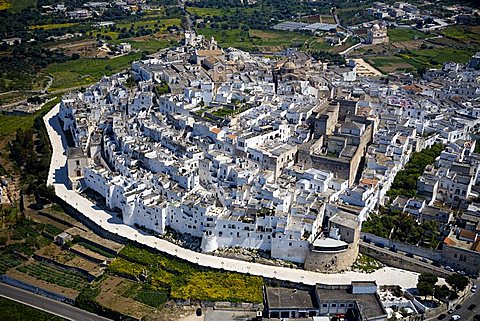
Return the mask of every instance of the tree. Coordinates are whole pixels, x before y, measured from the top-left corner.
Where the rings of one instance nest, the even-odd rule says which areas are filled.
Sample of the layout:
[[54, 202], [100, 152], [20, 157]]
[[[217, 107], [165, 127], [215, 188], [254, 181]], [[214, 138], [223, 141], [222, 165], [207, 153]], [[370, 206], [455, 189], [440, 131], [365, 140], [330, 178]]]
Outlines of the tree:
[[467, 286], [469, 282], [468, 278], [457, 273], [454, 273], [447, 277], [445, 280], [456, 292], [460, 292], [464, 290]]
[[450, 290], [446, 285], [441, 285], [443, 286], [435, 286], [434, 289], [434, 297], [439, 300], [446, 299], [450, 296], [451, 291]]
[[417, 288], [419, 292], [420, 295], [424, 296], [433, 295], [434, 293], [434, 285], [430, 283], [426, 282], [418, 282], [417, 284]]
[[435, 285], [438, 281], [438, 277], [435, 275], [431, 273], [421, 273], [418, 280], [419, 284], [421, 282], [431, 283], [429, 284]]

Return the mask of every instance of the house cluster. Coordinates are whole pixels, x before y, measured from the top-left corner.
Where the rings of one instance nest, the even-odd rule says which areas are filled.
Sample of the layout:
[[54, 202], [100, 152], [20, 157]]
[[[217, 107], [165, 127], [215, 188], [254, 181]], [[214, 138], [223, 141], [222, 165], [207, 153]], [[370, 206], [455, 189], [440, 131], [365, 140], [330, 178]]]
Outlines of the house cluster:
[[[305, 54], [293, 51], [289, 56], [277, 59], [252, 55], [234, 48], [222, 49], [214, 42], [187, 30], [184, 45], [173, 49], [165, 49], [146, 60], [134, 62], [130, 74], [122, 73], [103, 79], [83, 92], [65, 96], [61, 103], [59, 117], [64, 130], [71, 134], [72, 144], [68, 154], [68, 173], [73, 187], [80, 192], [88, 187], [105, 198], [107, 207], [118, 210], [125, 224], [137, 226], [161, 235], [169, 229], [201, 239], [201, 251], [213, 252], [223, 248], [240, 247], [268, 252], [274, 258], [303, 264], [306, 269], [331, 272], [347, 269], [357, 258], [361, 224], [377, 204], [382, 204], [395, 175], [408, 160], [412, 151], [418, 151], [439, 140], [462, 149], [459, 140], [467, 140], [478, 119], [444, 106], [437, 98], [444, 89], [430, 86], [425, 82], [407, 85], [364, 77], [345, 80], [345, 73], [355, 73], [355, 69], [327, 65], [313, 60]], [[457, 182], [468, 173], [451, 169], [437, 173]], [[456, 161], [445, 151], [443, 163]], [[135, 87], [127, 86], [129, 76], [136, 79]], [[443, 121], [442, 129], [431, 127]], [[462, 162], [471, 158], [471, 154], [462, 156]]]
[[445, 12], [443, 13], [433, 12], [430, 10], [421, 9], [412, 3], [402, 2], [396, 2], [392, 4], [387, 4], [383, 2], [374, 2], [371, 7], [367, 8], [366, 13], [376, 19], [388, 21], [393, 25], [397, 26], [400, 28], [411, 27], [418, 28], [424, 31], [430, 31], [442, 28], [452, 24], [465, 24], [472, 20], [475, 21], [472, 9], [469, 16], [462, 13], [466, 11], [464, 11], [462, 6], [456, 6], [444, 7]]
[[403, 2], [395, 2], [393, 5], [389, 5], [382, 2], [374, 2], [372, 6], [366, 9], [367, 13], [377, 19], [382, 19], [389, 18], [393, 19], [412, 20], [417, 19], [419, 14], [420, 14], [420, 10], [414, 5]]
[[104, 12], [110, 8], [115, 7], [131, 12], [135, 12], [142, 9], [148, 9], [151, 7], [146, 4], [144, 0], [117, 0], [113, 1], [89, 1], [72, 8], [64, 4], [59, 4], [45, 5], [41, 6], [42, 14], [60, 13], [73, 20], [82, 20], [89, 19], [96, 16], [102, 16]]

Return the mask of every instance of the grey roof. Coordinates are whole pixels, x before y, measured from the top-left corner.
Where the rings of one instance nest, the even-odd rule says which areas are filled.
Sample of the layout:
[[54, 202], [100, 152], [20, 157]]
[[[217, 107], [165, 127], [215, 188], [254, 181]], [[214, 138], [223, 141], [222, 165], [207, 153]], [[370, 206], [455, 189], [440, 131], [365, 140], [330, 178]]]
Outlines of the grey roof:
[[70, 158], [80, 158], [85, 157], [85, 155], [82, 149], [83, 148], [74, 147], [70, 147], [69, 149], [68, 147], [67, 157]]
[[326, 289], [319, 285], [316, 285], [316, 290], [318, 294], [320, 304], [330, 302], [345, 302], [347, 301], [356, 302], [361, 315], [362, 315], [362, 319], [371, 319], [382, 316], [386, 315], [386, 312], [383, 307], [377, 295], [375, 294], [353, 294], [350, 286], [344, 288], [330, 289]]
[[289, 288], [279, 287], [266, 287], [266, 298], [269, 309], [285, 309], [292, 308], [313, 309], [317, 309], [318, 307], [314, 294], [310, 291], [301, 290]]

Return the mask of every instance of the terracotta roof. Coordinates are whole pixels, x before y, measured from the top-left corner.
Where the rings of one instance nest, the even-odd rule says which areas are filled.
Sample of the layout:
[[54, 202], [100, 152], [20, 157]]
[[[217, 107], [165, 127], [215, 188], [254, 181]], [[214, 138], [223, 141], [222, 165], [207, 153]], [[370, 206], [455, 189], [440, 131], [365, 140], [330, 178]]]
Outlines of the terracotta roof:
[[473, 243], [471, 248], [470, 248], [471, 250], [476, 252], [480, 252], [480, 239], [478, 240], [474, 243]]
[[360, 182], [362, 184], [373, 186], [376, 186], [378, 184], [379, 180], [377, 179], [361, 179]]
[[220, 129], [215, 127], [210, 130], [213, 134], [214, 133], [217, 134], [222, 130]]
[[459, 234], [459, 238], [460, 237], [474, 241], [476, 240], [476, 233], [472, 231], [464, 229], [461, 229]]
[[414, 84], [410, 85], [407, 85], [402, 88], [407, 91], [411, 91], [415, 93], [419, 93], [423, 91], [424, 90], [420, 87]]
[[223, 54], [222, 50], [218, 49], [214, 50], [198, 50], [197, 53], [198, 56], [218, 56]]
[[456, 245], [456, 242], [448, 237], [447, 236], [444, 240], [444, 243], [448, 245], [452, 246]]
[[238, 136], [234, 134], [233, 134], [229, 134], [227, 137], [231, 139], [234, 139]]

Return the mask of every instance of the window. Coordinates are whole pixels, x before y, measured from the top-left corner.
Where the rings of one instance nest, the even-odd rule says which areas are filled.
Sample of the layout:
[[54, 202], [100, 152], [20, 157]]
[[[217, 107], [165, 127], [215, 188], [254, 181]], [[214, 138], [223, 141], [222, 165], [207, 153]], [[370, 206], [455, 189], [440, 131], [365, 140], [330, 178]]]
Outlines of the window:
[[333, 302], [331, 305], [332, 308], [335, 308], [336, 306], [335, 302], [334, 304]]
[[324, 308], [329, 306], [327, 305], [329, 304], [322, 304], [322, 308], [323, 306]]

